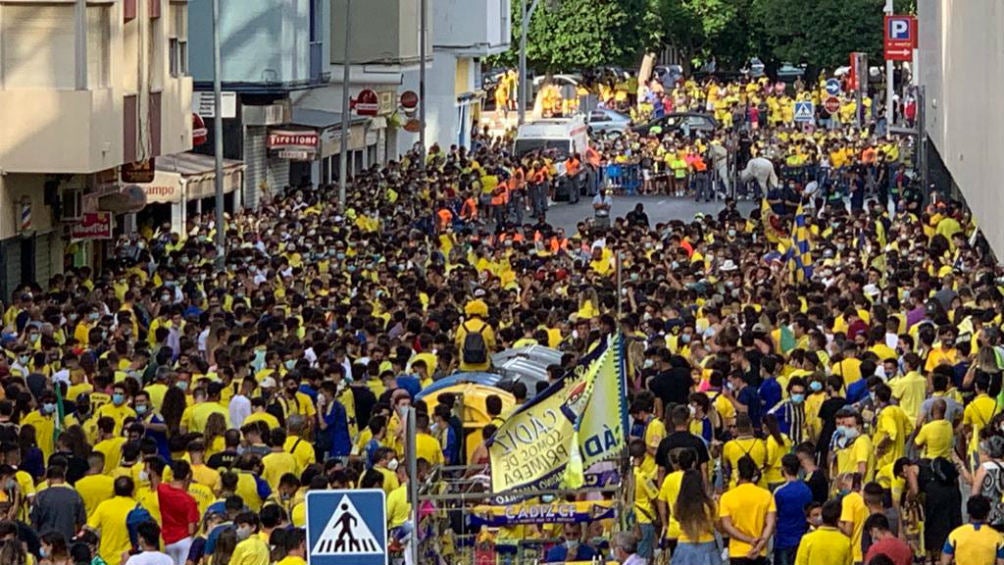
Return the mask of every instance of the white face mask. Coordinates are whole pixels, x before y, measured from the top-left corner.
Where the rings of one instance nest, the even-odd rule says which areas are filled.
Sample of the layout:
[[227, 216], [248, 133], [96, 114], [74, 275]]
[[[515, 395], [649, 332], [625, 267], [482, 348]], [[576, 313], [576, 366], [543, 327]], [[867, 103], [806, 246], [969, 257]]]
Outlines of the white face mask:
[[399, 465], [399, 461], [395, 458], [389, 461], [387, 465], [387, 468], [392, 471], [396, 471]]
[[252, 532], [250, 527], [237, 527], [236, 533], [238, 540], [244, 540], [249, 538]]

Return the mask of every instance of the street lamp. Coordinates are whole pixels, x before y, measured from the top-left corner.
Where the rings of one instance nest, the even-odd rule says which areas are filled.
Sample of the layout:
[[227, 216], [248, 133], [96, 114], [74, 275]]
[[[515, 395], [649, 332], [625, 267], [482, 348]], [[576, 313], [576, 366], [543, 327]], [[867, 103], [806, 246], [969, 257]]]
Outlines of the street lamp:
[[525, 116], [528, 99], [527, 62], [527, 47], [529, 22], [540, 1], [541, 0], [530, 0], [531, 4], [527, 7], [527, 0], [520, 0], [522, 12], [521, 21], [521, 36], [519, 54], [519, 63], [518, 76], [519, 80], [518, 95], [518, 124], [521, 125], [525, 122]]

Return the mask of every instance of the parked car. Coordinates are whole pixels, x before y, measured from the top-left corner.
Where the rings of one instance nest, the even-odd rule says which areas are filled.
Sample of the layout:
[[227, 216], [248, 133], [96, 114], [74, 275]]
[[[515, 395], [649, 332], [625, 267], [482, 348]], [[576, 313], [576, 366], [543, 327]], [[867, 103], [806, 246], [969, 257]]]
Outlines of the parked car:
[[684, 78], [684, 71], [682, 65], [660, 65], [653, 68], [653, 75], [660, 80], [664, 88], [669, 89], [673, 87]]
[[613, 110], [602, 108], [596, 108], [587, 115], [586, 122], [590, 133], [597, 135], [614, 136], [624, 134], [630, 126], [632, 120], [629, 116]]
[[782, 62], [777, 71], [777, 79], [783, 81], [793, 81], [798, 78], [804, 76], [805, 70], [804, 66], [800, 65], [795, 65], [789, 62]]
[[635, 126], [631, 129], [635, 132], [643, 135], [648, 133], [652, 127], [658, 125], [662, 127], [664, 133], [670, 133], [683, 130], [689, 130], [691, 135], [697, 132], [712, 133], [717, 130], [718, 125], [714, 117], [708, 114], [692, 112], [687, 112], [683, 113], [671, 113], [664, 116], [641, 125]]
[[752, 57], [749, 61], [747, 66], [741, 71], [747, 75], [751, 78], [759, 78], [765, 75], [765, 64], [757, 57]]

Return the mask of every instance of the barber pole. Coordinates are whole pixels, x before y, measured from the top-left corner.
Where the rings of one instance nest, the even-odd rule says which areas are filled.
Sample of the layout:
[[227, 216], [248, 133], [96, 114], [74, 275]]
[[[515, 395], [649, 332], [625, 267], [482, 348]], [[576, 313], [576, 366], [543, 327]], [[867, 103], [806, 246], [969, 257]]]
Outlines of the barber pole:
[[27, 232], [32, 229], [32, 225], [31, 208], [32, 208], [30, 199], [26, 198], [21, 201], [20, 222], [21, 232]]

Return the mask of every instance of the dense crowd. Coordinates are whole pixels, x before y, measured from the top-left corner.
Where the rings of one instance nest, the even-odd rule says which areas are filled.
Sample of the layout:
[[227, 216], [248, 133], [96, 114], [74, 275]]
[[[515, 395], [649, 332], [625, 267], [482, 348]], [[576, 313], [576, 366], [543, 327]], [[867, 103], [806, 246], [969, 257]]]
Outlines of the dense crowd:
[[[484, 444], [467, 447], [456, 397], [416, 402], [419, 392], [456, 371], [490, 371], [492, 352], [539, 343], [566, 352], [561, 365], [550, 366], [540, 388], [558, 382], [594, 344], [620, 331], [627, 341], [634, 498], [630, 530], [596, 537], [594, 524], [572, 524], [558, 530], [527, 526], [492, 533], [501, 548], [518, 540], [561, 535], [562, 542], [546, 549], [545, 561], [588, 560], [602, 553], [633, 564], [659, 558], [680, 565], [763, 563], [906, 565], [916, 556], [982, 565], [1003, 557], [998, 530], [1004, 530], [1004, 439], [998, 414], [1002, 369], [1000, 271], [961, 203], [906, 198], [916, 185], [900, 166], [905, 159], [897, 145], [872, 136], [873, 126], [800, 133], [776, 117], [766, 92], [767, 117], [728, 122], [707, 137], [653, 131], [560, 163], [548, 155], [511, 156], [504, 141], [477, 134], [472, 148], [431, 149], [425, 161], [416, 152], [353, 177], [348, 202], [339, 203], [335, 187], [288, 188], [258, 208], [227, 215], [225, 270], [216, 268], [215, 227], [210, 217], [194, 217], [183, 234], [164, 225], [121, 236], [100, 273], [83, 266], [16, 290], [3, 312], [0, 417], [0, 564], [304, 565], [305, 492], [330, 488], [384, 488], [389, 530], [405, 543], [411, 530], [407, 482], [426, 480], [438, 465], [469, 465], [483, 470], [488, 458]], [[718, 144], [730, 165], [774, 150], [807, 157], [785, 186], [768, 186], [764, 206], [744, 214], [733, 198], [716, 214], [650, 220], [642, 205], [624, 218], [610, 218], [612, 193], [601, 188], [587, 220], [570, 233], [547, 222], [548, 191], [565, 177], [591, 172], [600, 188], [603, 163], [623, 159], [678, 160], [683, 150], [714, 162]], [[701, 87], [687, 81], [673, 103], [721, 112], [717, 101], [760, 91], [756, 83]], [[799, 273], [791, 272], [791, 220], [798, 216], [814, 260]], [[403, 414], [416, 406], [418, 477], [408, 477]], [[485, 439], [512, 413], [490, 396]], [[538, 392], [518, 384], [510, 390], [519, 405]]]

